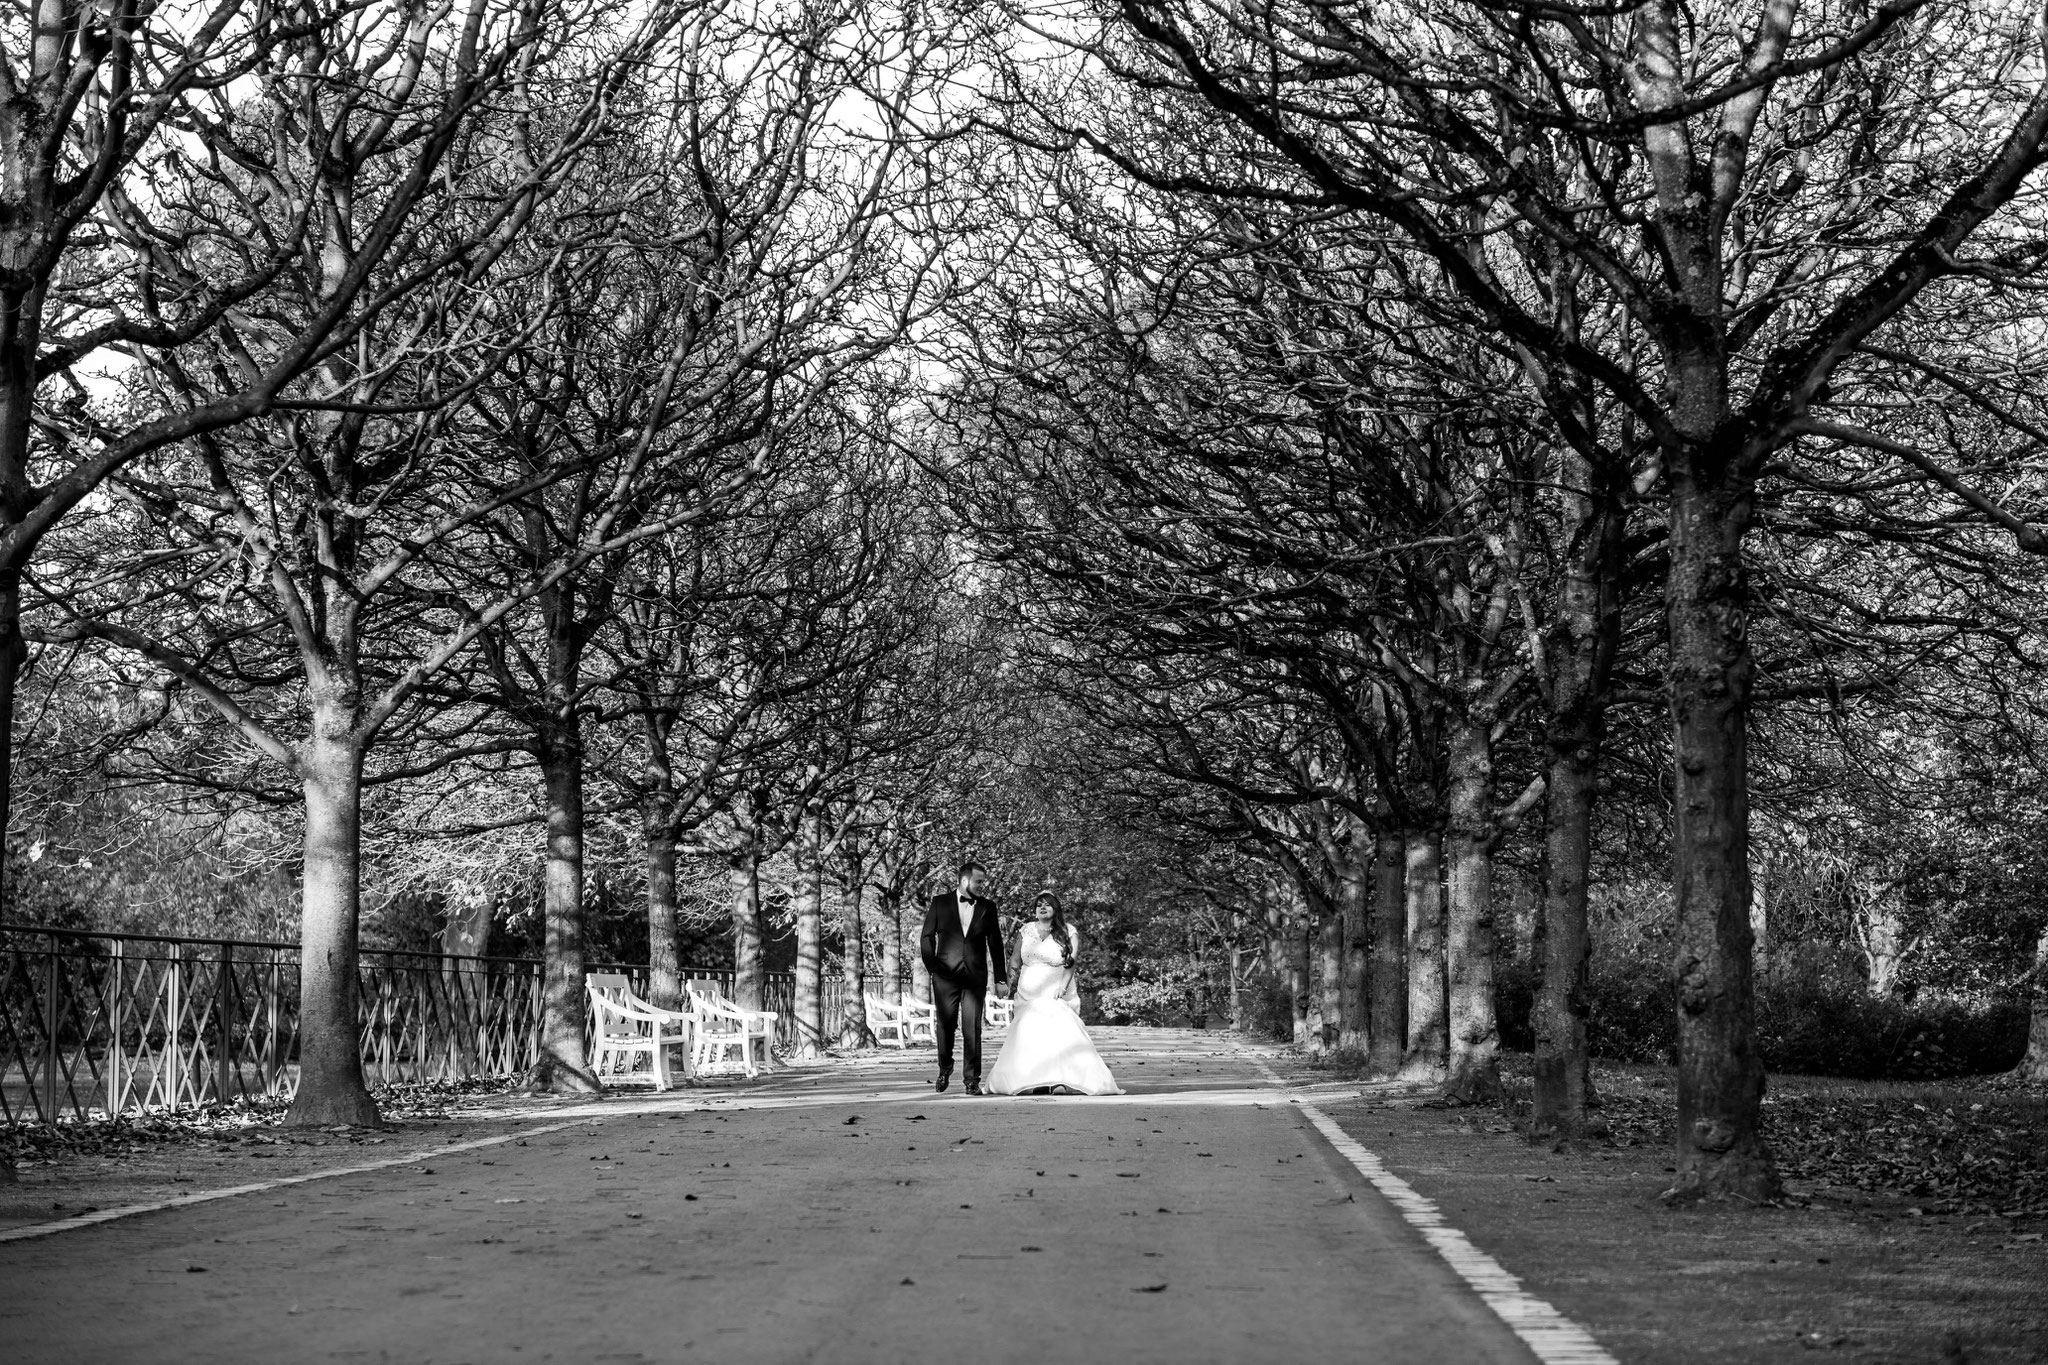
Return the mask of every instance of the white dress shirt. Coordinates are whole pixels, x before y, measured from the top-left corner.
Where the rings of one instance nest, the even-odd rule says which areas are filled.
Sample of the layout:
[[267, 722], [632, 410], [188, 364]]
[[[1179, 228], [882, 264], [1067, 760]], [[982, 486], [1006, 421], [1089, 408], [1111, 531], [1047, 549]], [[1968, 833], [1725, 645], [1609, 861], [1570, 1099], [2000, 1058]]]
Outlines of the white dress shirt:
[[968, 936], [973, 915], [978, 904], [976, 899], [962, 892], [957, 898], [961, 924], [961, 930], [963, 938]]

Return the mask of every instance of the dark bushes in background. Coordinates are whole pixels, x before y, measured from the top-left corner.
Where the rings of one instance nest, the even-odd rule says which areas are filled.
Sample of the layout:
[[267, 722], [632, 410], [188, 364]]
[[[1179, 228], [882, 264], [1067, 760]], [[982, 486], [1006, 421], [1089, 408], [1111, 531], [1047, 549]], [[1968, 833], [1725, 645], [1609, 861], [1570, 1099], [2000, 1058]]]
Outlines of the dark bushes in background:
[[[1769, 1071], [1878, 1080], [1924, 1080], [2006, 1071], [2017, 1064], [2026, 1047], [2027, 1011], [2017, 1002], [1977, 1005], [1945, 1000], [1874, 999], [1854, 981], [1811, 978], [1758, 982], [1757, 1012], [1759, 1044]], [[1594, 1057], [1623, 1062], [1670, 1063], [1676, 1042], [1675, 991], [1666, 966], [1643, 960], [1626, 960], [1596, 967], [1590, 985], [1589, 1047]], [[1503, 1045], [1519, 1051], [1534, 1048], [1529, 1014], [1537, 977], [1532, 965], [1503, 963], [1497, 973], [1497, 1002]]]

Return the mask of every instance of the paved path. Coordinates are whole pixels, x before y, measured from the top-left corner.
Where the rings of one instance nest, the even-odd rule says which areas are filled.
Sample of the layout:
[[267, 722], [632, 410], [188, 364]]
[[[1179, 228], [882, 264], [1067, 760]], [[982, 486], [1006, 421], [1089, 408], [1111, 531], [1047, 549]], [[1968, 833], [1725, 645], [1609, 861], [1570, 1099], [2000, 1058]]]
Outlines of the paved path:
[[509, 1144], [121, 1220], [0, 1247], [0, 1357], [12, 1362], [468, 1361], [967, 1362], [1529, 1362], [1533, 1356], [1276, 1089], [1251, 1055], [1211, 1034], [1101, 1030], [1104, 1052], [1130, 1095], [1099, 1100], [970, 1098], [928, 1090], [929, 1052], [789, 1074], [746, 1092], [686, 1092], [549, 1111], [533, 1122], [573, 1126]]

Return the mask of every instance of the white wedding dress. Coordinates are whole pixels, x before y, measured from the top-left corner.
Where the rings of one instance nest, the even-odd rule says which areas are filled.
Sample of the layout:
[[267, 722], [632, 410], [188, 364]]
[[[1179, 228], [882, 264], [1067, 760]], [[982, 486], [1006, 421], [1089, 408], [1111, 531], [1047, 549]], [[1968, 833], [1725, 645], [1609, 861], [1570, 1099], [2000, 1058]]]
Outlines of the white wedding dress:
[[[989, 1092], [1000, 1094], [1017, 1094], [1056, 1086], [1087, 1095], [1123, 1094], [1091, 1041], [1079, 1015], [1079, 995], [1075, 971], [1064, 963], [1060, 949], [1035, 922], [1023, 928], [1019, 946], [1019, 962], [1012, 1020], [1006, 1041], [986, 1084]], [[1078, 954], [1078, 936], [1070, 929], [1070, 944]]]

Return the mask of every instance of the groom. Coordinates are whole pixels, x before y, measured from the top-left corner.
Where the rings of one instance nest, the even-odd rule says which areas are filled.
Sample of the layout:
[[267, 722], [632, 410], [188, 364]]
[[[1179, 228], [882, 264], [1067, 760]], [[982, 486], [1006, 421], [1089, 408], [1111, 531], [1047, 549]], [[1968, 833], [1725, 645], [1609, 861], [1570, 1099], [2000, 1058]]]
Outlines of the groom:
[[955, 1029], [961, 1032], [965, 1062], [965, 1093], [981, 1095], [981, 1025], [986, 983], [992, 962], [999, 992], [1007, 995], [1008, 981], [1000, 925], [994, 900], [983, 893], [988, 869], [972, 858], [962, 863], [956, 890], [935, 896], [927, 910], [920, 938], [920, 955], [931, 979], [936, 1015], [936, 1044], [940, 1060], [936, 1089], [944, 1092], [951, 1081]]

